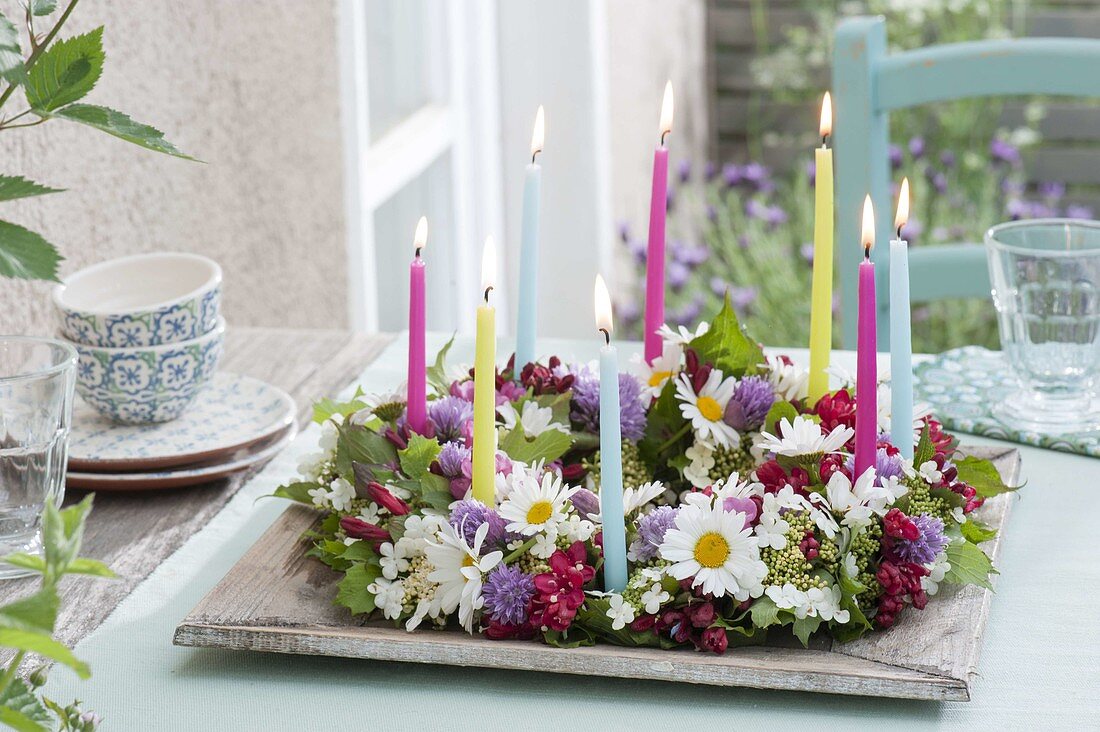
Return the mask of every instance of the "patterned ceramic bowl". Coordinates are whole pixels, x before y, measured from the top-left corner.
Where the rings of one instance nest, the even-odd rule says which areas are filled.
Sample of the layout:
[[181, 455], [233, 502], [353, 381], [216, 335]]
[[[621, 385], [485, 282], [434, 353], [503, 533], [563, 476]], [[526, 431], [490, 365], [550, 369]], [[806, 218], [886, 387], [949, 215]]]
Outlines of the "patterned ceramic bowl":
[[125, 348], [104, 348], [73, 343], [79, 354], [76, 389], [84, 400], [103, 415], [118, 422], [132, 424], [164, 422], [174, 419], [184, 412], [215, 371], [222, 352], [225, 328], [224, 318], [218, 318], [214, 329], [199, 338], [181, 342], [156, 346]]
[[211, 331], [216, 325], [219, 314], [222, 272], [219, 264], [205, 257], [184, 253], [151, 253], [123, 257], [98, 264], [72, 274], [53, 290], [53, 300], [62, 318], [61, 334], [72, 343], [108, 348], [127, 348], [176, 343], [195, 339]]

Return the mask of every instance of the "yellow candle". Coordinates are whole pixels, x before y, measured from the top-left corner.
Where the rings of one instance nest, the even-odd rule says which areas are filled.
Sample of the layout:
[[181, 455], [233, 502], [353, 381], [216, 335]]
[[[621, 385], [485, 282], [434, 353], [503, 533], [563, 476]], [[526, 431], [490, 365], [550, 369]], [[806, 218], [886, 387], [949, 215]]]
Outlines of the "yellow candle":
[[474, 439], [472, 459], [472, 493], [474, 498], [489, 506], [495, 506], [495, 461], [497, 448], [495, 362], [496, 339], [495, 326], [495, 310], [489, 303], [489, 294], [494, 286], [496, 264], [493, 240], [490, 236], [485, 243], [482, 262], [482, 284], [485, 302], [477, 311], [474, 399]]
[[823, 145], [815, 151], [815, 220], [810, 337], [810, 370], [808, 388], [809, 401], [813, 404], [828, 391], [828, 375], [825, 370], [829, 367], [832, 335], [833, 234], [834, 223], [833, 162], [832, 151], [827, 146], [827, 139], [831, 132], [832, 115], [830, 94], [826, 91], [822, 105], [820, 129]]

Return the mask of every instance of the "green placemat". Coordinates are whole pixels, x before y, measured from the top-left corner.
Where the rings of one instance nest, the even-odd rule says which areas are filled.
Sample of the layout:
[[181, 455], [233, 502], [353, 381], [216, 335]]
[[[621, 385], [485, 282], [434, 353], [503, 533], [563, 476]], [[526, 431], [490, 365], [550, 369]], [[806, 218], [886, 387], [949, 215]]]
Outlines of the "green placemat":
[[934, 416], [951, 430], [986, 436], [1049, 449], [1100, 457], [1100, 432], [1095, 431], [1052, 436], [1013, 427], [996, 419], [991, 412], [993, 407], [1019, 388], [1019, 384], [1006, 363], [1002, 353], [975, 346], [968, 346], [945, 352], [914, 367], [914, 399], [929, 404]]

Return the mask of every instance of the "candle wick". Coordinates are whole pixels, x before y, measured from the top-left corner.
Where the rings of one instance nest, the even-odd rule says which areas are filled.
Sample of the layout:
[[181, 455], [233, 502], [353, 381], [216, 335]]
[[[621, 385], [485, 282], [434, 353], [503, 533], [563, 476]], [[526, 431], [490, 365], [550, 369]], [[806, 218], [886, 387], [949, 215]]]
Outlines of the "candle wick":
[[663, 148], [666, 144], [666, 138], [670, 131], [671, 130], [663, 130], [660, 137], [660, 144]]
[[416, 247], [415, 250], [415, 258], [419, 259], [421, 256], [422, 247]]
[[531, 163], [532, 165], [536, 163], [536, 158], [538, 154], [542, 152], [541, 148], [540, 148], [533, 151], [532, 150]]
[[489, 293], [494, 289], [493, 286], [489, 286], [485, 288], [484, 295], [484, 299], [487, 304], [489, 300]]
[[902, 240], [902, 231], [904, 224], [900, 226], [898, 226], [896, 231], [898, 240]]
[[821, 147], [824, 149], [827, 148], [827, 144], [829, 136], [828, 134], [822, 136], [822, 143]]
[[610, 344], [610, 333], [608, 329], [603, 328], [599, 328], [599, 331], [604, 335], [605, 339], [605, 344], [609, 346]]
[[870, 261], [870, 255], [871, 247], [866, 245], [864, 246], [865, 252], [865, 261]]

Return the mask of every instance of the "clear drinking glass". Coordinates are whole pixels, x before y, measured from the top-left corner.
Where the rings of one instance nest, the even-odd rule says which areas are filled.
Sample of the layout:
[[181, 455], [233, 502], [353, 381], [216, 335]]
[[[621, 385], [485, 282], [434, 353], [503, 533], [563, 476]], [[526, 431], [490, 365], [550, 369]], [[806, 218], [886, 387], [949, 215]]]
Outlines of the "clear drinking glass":
[[1100, 223], [1062, 219], [1041, 219], [1006, 223], [990, 228], [985, 237], [994, 303], [997, 310], [1001, 343], [1008, 364], [1020, 381], [1021, 389], [992, 410], [999, 420], [1014, 427], [1049, 434], [1100, 430], [1100, 402], [1094, 393], [1100, 371]]
[[[0, 556], [15, 552], [39, 553], [40, 549], [40, 521], [47, 500], [59, 504], [63, 496], [76, 367], [78, 355], [72, 346], [57, 340], [30, 337], [0, 336]], [[0, 579], [22, 576], [29, 572], [0, 563]]]

